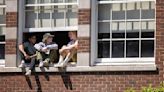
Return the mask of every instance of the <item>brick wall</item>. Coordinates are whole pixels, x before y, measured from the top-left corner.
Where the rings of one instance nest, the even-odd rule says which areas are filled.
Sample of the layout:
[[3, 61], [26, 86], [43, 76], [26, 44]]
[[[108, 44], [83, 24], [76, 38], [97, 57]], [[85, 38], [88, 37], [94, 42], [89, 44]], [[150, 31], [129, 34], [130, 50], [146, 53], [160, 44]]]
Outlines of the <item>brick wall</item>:
[[17, 27], [17, 23], [18, 25], [17, 20], [17, 14], [18, 16], [17, 12], [7, 12], [6, 15], [6, 26], [9, 27]]
[[90, 52], [90, 38], [88, 37], [79, 37], [78, 40], [79, 40], [78, 45], [79, 43], [78, 47], [78, 51], [79, 53], [82, 52]]

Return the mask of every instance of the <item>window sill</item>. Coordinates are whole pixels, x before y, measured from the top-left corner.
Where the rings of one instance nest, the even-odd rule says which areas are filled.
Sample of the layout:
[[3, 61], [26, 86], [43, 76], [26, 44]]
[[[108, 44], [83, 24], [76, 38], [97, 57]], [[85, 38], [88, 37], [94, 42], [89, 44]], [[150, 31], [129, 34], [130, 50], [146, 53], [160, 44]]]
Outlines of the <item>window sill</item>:
[[[67, 72], [99, 72], [114, 71], [156, 71], [157, 69], [156, 65], [154, 64], [149, 64], [145, 65], [117, 65], [101, 66], [80, 66], [72, 67], [68, 67], [64, 70]], [[22, 72], [22, 69], [21, 69], [17, 67], [0, 67], [0, 73], [15, 72]], [[45, 70], [45, 72], [59, 72], [63, 71], [63, 69], [51, 67], [48, 68], [50, 69], [44, 68]], [[35, 68], [36, 72], [42, 72], [40, 68], [38, 67]]]

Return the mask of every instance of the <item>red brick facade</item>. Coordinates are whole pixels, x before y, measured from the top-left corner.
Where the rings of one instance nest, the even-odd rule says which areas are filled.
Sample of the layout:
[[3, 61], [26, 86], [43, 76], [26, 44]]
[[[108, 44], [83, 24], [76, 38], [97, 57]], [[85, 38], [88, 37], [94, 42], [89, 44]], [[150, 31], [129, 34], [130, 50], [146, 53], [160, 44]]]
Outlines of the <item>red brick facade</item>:
[[17, 23], [18, 25], [17, 20], [18, 13], [16, 12], [7, 12], [6, 15], [6, 27], [17, 27]]
[[78, 23], [79, 25], [84, 24], [90, 24], [91, 20], [91, 15], [90, 17], [91, 13], [91, 10], [89, 9], [79, 9], [78, 14], [79, 18], [78, 16]]
[[[142, 87], [151, 84], [154, 86], [158, 86], [162, 80], [163, 82], [164, 80], [164, 9], [163, 4], [164, 6], [164, 0], [157, 0], [156, 5], [157, 10], [156, 11], [157, 24], [156, 35], [156, 59], [155, 63], [156, 63], [158, 69], [155, 71], [145, 71], [121, 72], [88, 72], [66, 73], [49, 73], [45, 74], [41, 73], [32, 74], [29, 78], [24, 76], [24, 74], [20, 73], [6, 73], [0, 74], [0, 92], [124, 92], [125, 89], [132, 87], [138, 91], [139, 92]], [[79, 12], [79, 25], [84, 24], [90, 24], [90, 9], [80, 9]], [[78, 52], [90, 52], [90, 38], [88, 37], [79, 37], [79, 48]], [[6, 40], [6, 54], [15, 54], [16, 52], [16, 40]], [[7, 13], [7, 20], [6, 18], [7, 27], [15, 27], [17, 26], [16, 17], [17, 13]]]
[[88, 37], [79, 37], [78, 39], [79, 43], [78, 41], [79, 45], [78, 46], [78, 50], [79, 54], [81, 52], [90, 52], [90, 38]]
[[16, 40], [14, 39], [9, 39], [11, 40], [6, 40], [5, 49], [5, 54], [16, 54], [16, 47], [17, 49], [16, 44]]

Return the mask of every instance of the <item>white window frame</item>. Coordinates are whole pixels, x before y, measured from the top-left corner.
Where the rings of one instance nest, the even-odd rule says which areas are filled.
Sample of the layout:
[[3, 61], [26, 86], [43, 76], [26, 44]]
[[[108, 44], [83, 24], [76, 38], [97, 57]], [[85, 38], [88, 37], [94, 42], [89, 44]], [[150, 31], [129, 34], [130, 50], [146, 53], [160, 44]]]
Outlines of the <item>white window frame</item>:
[[[4, 59], [0, 59], [0, 66], [5, 66], [5, 57]], [[6, 5], [0, 5], [0, 8], [5, 8], [5, 13], [6, 13]], [[6, 25], [7, 24], [4, 23], [0, 24], [0, 27], [6, 27]], [[6, 45], [5, 44], [7, 43], [5, 41], [1, 41], [0, 44]], [[4, 35], [5, 37], [5, 34]], [[5, 15], [6, 15], [6, 14], [5, 14]]]
[[[93, 0], [92, 3], [92, 8], [91, 25], [91, 35], [92, 33], [91, 38], [91, 65], [132, 65], [130, 64], [134, 65], [153, 64], [153, 65], [155, 64], [156, 50], [155, 51], [156, 43], [156, 35], [153, 40], [154, 40], [154, 57], [142, 58], [104, 58], [98, 59], [97, 56], [98, 49], [97, 48], [97, 40], [96, 40], [98, 37], [97, 32], [98, 34], [98, 26], [95, 25], [98, 25], [98, 4], [103, 4], [120, 3], [126, 3], [133, 2], [150, 1], [154, 1], [156, 5], [156, 0], [126, 0], [122, 1], [124, 0], [112, 1], [103, 1]], [[155, 9], [155, 24], [156, 22], [156, 7]], [[156, 33], [156, 26], [155, 29], [154, 36]], [[102, 39], [105, 40], [109, 40], [107, 39]], [[105, 22], [104, 20], [103, 22]]]
[[[66, 26], [62, 27], [49, 27], [35, 28], [25, 28], [25, 23], [24, 26], [24, 31], [22, 32], [48, 32], [46, 31], [50, 32], [51, 30], [51, 32], [60, 31], [77, 31], [78, 29], [78, 23], [77, 26], [67, 26], [65, 25], [66, 23], [63, 24]], [[25, 6], [24, 9], [24, 14], [25, 12], [25, 7], [29, 7], [42, 6], [55, 6], [70, 5], [77, 5], [78, 7], [78, 4], [79, 0], [76, 1], [78, 2], [74, 3], [65, 3], [65, 1], [65, 0], [63, 0], [64, 2], [62, 3], [48, 3], [34, 4], [27, 4], [23, 6]], [[24, 2], [26, 1], [24, 0], [23, 0]], [[24, 16], [26, 16], [25, 13]], [[25, 17], [24, 20], [25, 22]], [[67, 15], [63, 15], [65, 16]], [[50, 17], [52, 17], [51, 15]], [[65, 17], [64, 18], [65, 21]]]

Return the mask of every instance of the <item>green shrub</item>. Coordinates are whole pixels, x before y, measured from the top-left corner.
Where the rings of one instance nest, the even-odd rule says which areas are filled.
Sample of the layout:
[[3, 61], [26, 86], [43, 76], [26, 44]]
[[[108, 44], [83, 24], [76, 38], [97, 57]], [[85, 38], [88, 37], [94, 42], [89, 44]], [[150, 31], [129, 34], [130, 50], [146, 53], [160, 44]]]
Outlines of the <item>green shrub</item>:
[[[164, 92], [164, 82], [161, 82], [159, 87], [152, 87], [151, 83], [148, 87], [142, 87], [141, 92]], [[136, 92], [133, 88], [129, 88], [124, 92]]]

